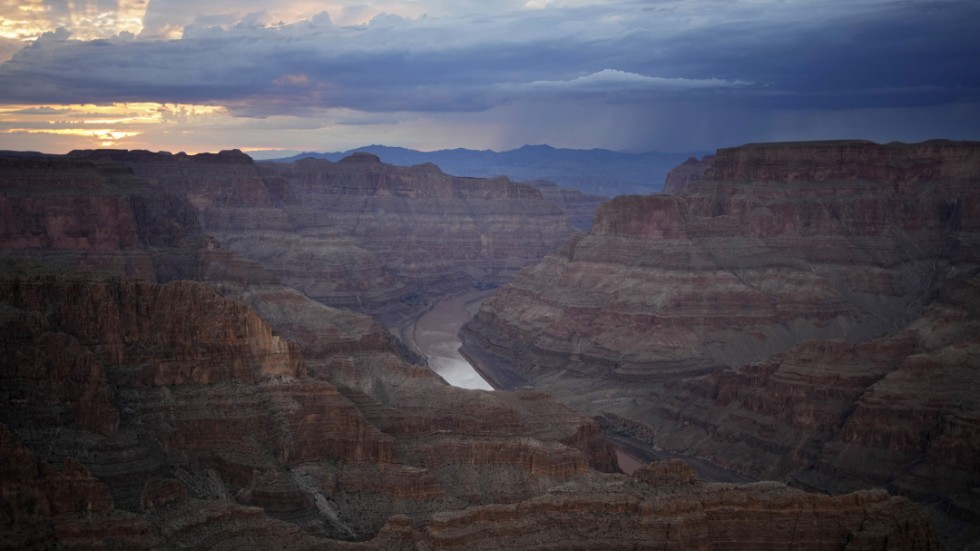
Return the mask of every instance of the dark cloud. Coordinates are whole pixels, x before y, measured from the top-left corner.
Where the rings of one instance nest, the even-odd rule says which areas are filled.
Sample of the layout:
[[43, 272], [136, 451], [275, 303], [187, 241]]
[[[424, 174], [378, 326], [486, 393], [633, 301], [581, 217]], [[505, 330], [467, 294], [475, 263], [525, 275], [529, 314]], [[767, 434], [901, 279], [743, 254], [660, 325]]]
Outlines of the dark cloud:
[[[72, 41], [64, 34], [47, 34], [0, 66], [0, 102], [62, 104], [144, 101], [222, 105], [241, 116], [300, 115], [325, 108], [345, 108], [368, 112], [478, 113], [510, 105], [574, 105], [613, 112], [607, 119], [646, 121], [653, 125], [680, 126], [674, 114], [723, 113], [727, 121], [755, 119], [753, 135], [776, 130], [792, 111], [837, 112], [871, 109], [916, 109], [954, 105], [976, 105], [980, 96], [980, 39], [975, 27], [980, 18], [980, 4], [970, 0], [782, 2], [610, 2], [535, 10], [475, 11], [466, 15], [409, 19], [382, 14], [367, 25], [339, 26], [327, 15], [290, 24], [269, 26], [260, 1], [251, 1], [247, 18], [218, 11], [206, 17], [192, 17], [194, 2], [180, 2], [169, 19], [162, 5], [150, 2], [142, 37], [123, 36], [95, 41]], [[177, 25], [185, 26], [180, 40], [152, 38]], [[641, 130], [626, 131], [642, 142]], [[560, 117], [553, 108], [542, 111]], [[353, 11], [343, 17], [362, 17]]]

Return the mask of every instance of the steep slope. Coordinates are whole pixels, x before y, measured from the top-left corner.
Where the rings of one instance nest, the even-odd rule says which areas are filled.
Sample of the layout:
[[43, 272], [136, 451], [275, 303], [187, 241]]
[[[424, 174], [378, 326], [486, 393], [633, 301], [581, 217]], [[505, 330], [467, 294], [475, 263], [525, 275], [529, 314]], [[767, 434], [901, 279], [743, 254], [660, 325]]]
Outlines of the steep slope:
[[196, 210], [183, 198], [149, 189], [125, 167], [112, 162], [74, 160], [62, 157], [21, 158], [12, 157], [0, 158], [0, 273], [36, 274], [39, 269], [55, 272], [78, 271], [116, 273], [134, 277], [166, 279], [184, 277], [193, 269], [192, 252], [203, 244], [205, 237], [198, 222]]
[[[3, 539], [16, 548], [140, 539], [148, 549], [163, 545], [207, 547], [216, 537], [272, 543], [286, 538], [305, 548], [313, 542], [296, 531], [346, 540], [368, 538], [394, 513], [419, 518], [437, 510], [523, 499], [559, 481], [586, 474], [590, 467], [615, 470], [614, 454], [593, 423], [541, 394], [472, 394], [448, 386], [424, 367], [405, 364], [387, 332], [365, 315], [326, 307], [281, 284], [261, 267], [204, 239], [191, 205], [159, 192], [113, 160], [47, 160], [18, 165], [2, 174], [2, 202], [10, 205], [4, 236], [6, 269], [0, 279], [0, 418], [11, 454], [39, 458], [35, 471], [8, 470]], [[187, 275], [209, 282], [172, 281], [150, 261], [156, 257], [182, 259]], [[102, 225], [91, 216], [105, 205], [115, 223]], [[136, 274], [116, 258], [145, 260]], [[154, 225], [176, 213], [169, 223], [187, 223], [187, 228]], [[68, 465], [66, 475], [48, 474], [58, 464]], [[46, 490], [61, 479], [69, 486]]]
[[[119, 545], [136, 548], [222, 548], [243, 545], [296, 548], [346, 548], [345, 540], [368, 540], [358, 548], [389, 549], [426, 544], [434, 548], [492, 547], [537, 548], [544, 537], [552, 548], [566, 548], [586, 528], [594, 534], [585, 541], [591, 548], [620, 546], [621, 539], [705, 546], [733, 541], [837, 547], [848, 540], [874, 547], [888, 541], [909, 549], [930, 549], [935, 543], [925, 514], [907, 502], [881, 492], [826, 499], [776, 485], [700, 485], [684, 464], [648, 468], [629, 478], [590, 471], [589, 467], [611, 469], [612, 454], [592, 424], [538, 392], [492, 393], [449, 388], [426, 370], [401, 364], [363, 315], [325, 310], [303, 344], [283, 340], [254, 310], [193, 281], [161, 285], [135, 280], [82, 281], [45, 278], [1, 284], [3, 357], [0, 438], [4, 487], [0, 541], [17, 548]], [[813, 526], [809, 531], [772, 532], [767, 525], [774, 518]]]
[[670, 181], [677, 195], [621, 197], [601, 206], [590, 235], [570, 241], [561, 252], [528, 269], [484, 304], [475, 320], [463, 328], [464, 351], [502, 386], [544, 388], [579, 409], [604, 418], [609, 433], [632, 438], [633, 443], [695, 454], [735, 471], [762, 477], [777, 477], [831, 491], [883, 485], [930, 503], [977, 528], [976, 468], [962, 458], [976, 453], [976, 420], [980, 405], [959, 395], [978, 385], [974, 304], [980, 253], [980, 144], [939, 142], [879, 145], [868, 142], [821, 142], [796, 144], [765, 144], [719, 150], [715, 157], [686, 163]]
[[[433, 165], [398, 167], [381, 163], [376, 156], [359, 152], [336, 163], [307, 158], [289, 165], [272, 165], [289, 184], [300, 204], [287, 209], [298, 227], [328, 228], [348, 236], [376, 257], [383, 259], [385, 270], [401, 288], [397, 299], [410, 302], [425, 294], [457, 290], [475, 284], [494, 284], [510, 278], [520, 268], [541, 258], [555, 249], [574, 232], [559, 202], [544, 198], [538, 189], [501, 178], [487, 180], [447, 176]], [[352, 306], [363, 296], [349, 297]]]
[[72, 151], [69, 158], [82, 162], [123, 165], [141, 180], [147, 189], [181, 198], [193, 205], [200, 227], [212, 238], [212, 245], [238, 252], [275, 270], [275, 276], [315, 297], [336, 304], [357, 304], [357, 296], [369, 304], [398, 302], [398, 297], [406, 293], [404, 286], [388, 274], [381, 259], [364, 249], [347, 234], [326, 224], [310, 228], [295, 222], [283, 207], [297, 203], [287, 183], [275, 174], [257, 165], [247, 156], [238, 151], [193, 155], [117, 150]]
[[[810, 545], [813, 541], [834, 549], [849, 542], [858, 548], [881, 547], [886, 542], [909, 549], [934, 549], [935, 540], [925, 514], [906, 500], [881, 493], [859, 493], [839, 498], [812, 496], [777, 485], [702, 485], [680, 464], [643, 469], [631, 480], [615, 472], [615, 455], [595, 422], [554, 401], [547, 393], [469, 391], [451, 387], [422, 366], [406, 363], [388, 334], [367, 315], [322, 305], [282, 284], [260, 266], [204, 238], [162, 244], [173, 237], [200, 235], [195, 216], [185, 219], [189, 226], [153, 225], [167, 219], [172, 203], [127, 169], [105, 160], [82, 162], [59, 177], [50, 177], [50, 164], [28, 169], [16, 177], [38, 182], [34, 170], [41, 170], [50, 203], [42, 201], [32, 210], [10, 209], [11, 215], [52, 222], [37, 225], [45, 239], [57, 234], [58, 220], [80, 229], [70, 232], [71, 242], [59, 238], [22, 245], [23, 234], [8, 234], [12, 246], [3, 250], [8, 268], [0, 277], [0, 549], [127, 548], [127, 549], [414, 549], [507, 545], [512, 548], [619, 547], [618, 537], [649, 544], [726, 545], [734, 541], [758, 542], [761, 545]], [[96, 171], [92, 197], [82, 193], [68, 206], [92, 205], [92, 198], [115, 197], [119, 219], [133, 222], [87, 226], [79, 213], [65, 206], [78, 186], [73, 170]], [[184, 264], [152, 262], [134, 279], [127, 263], [70, 264], [76, 250], [97, 243], [100, 256], [179, 258]], [[104, 190], [106, 170], [126, 174], [127, 187], [114, 196]], [[770, 519], [814, 529], [772, 532]], [[170, 278], [172, 265], [183, 266], [197, 281]]]
[[582, 226], [599, 200], [549, 189], [546, 198], [537, 188], [500, 178], [490, 180], [448, 177], [433, 165], [400, 167], [384, 164], [369, 154], [357, 154], [338, 162], [306, 160], [289, 165], [273, 163], [257, 164], [239, 151], [193, 155], [114, 150], [73, 151], [68, 158], [81, 162], [124, 164], [152, 190], [185, 198], [197, 209], [201, 226], [219, 245], [260, 263], [279, 279], [323, 303], [386, 316], [393, 324], [425, 307], [430, 298], [478, 285], [495, 285], [512, 277], [518, 269], [545, 256], [575, 232], [563, 208], [567, 208]]
[[560, 205], [567, 216], [571, 225], [582, 232], [588, 232], [591, 228], [596, 211], [599, 205], [610, 198], [597, 195], [590, 195], [560, 187], [555, 183], [545, 180], [532, 180], [525, 182], [539, 190], [544, 198]]

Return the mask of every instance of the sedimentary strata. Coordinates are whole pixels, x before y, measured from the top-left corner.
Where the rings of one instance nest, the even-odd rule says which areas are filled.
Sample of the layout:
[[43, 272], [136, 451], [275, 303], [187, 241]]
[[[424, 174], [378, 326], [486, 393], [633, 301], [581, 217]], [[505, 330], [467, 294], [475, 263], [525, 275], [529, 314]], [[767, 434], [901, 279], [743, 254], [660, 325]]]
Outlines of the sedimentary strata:
[[350, 237], [362, 248], [383, 261], [384, 270], [401, 286], [401, 298], [433, 290], [463, 288], [474, 283], [497, 283], [512, 276], [520, 268], [548, 254], [574, 233], [557, 195], [545, 198], [538, 188], [503, 178], [481, 179], [448, 176], [432, 164], [398, 167], [382, 163], [373, 154], [357, 153], [336, 163], [314, 159], [303, 159], [288, 165], [271, 164], [288, 184], [301, 205], [289, 208], [291, 219], [309, 231], [325, 227]]
[[667, 182], [674, 195], [619, 197], [601, 206], [590, 234], [572, 241], [501, 289], [463, 331], [464, 351], [502, 386], [544, 388], [575, 407], [603, 418], [608, 431], [659, 448], [695, 454], [733, 471], [760, 477], [774, 477], [833, 492], [882, 485], [936, 506], [939, 517], [977, 535], [976, 469], [968, 458], [976, 455], [978, 403], [962, 394], [977, 385], [976, 274], [980, 265], [980, 145], [938, 141], [912, 145], [841, 142], [754, 145], [719, 150], [714, 157], [687, 162]]
[[589, 224], [598, 200], [546, 186], [546, 196], [535, 186], [499, 178], [489, 179], [449, 177], [432, 164], [397, 168], [369, 154], [355, 154], [336, 163], [308, 158], [291, 164], [257, 164], [239, 151], [194, 155], [115, 150], [73, 151], [68, 158], [77, 164], [96, 163], [126, 167], [150, 189], [184, 198], [197, 210], [201, 226], [219, 245], [260, 263], [281, 281], [324, 303], [379, 314], [392, 314], [392, 320], [425, 307], [428, 298], [478, 285], [495, 285], [513, 276], [517, 270], [551, 252], [576, 230], [568, 223], [571, 215], [580, 226]]
[[[487, 392], [451, 388], [422, 365], [410, 364], [390, 334], [366, 314], [326, 306], [283, 284], [263, 266], [207, 239], [194, 216], [170, 216], [194, 211], [187, 196], [169, 195], [111, 159], [74, 160], [68, 176], [50, 178], [51, 164], [41, 166], [48, 202], [38, 201], [29, 212], [36, 232], [5, 225], [4, 267], [0, 283], [0, 549], [97, 548], [160, 549], [390, 549], [479, 547], [505, 543], [512, 548], [619, 547], [619, 538], [651, 545], [724, 545], [739, 540], [770, 545], [807, 545], [815, 539], [835, 549], [848, 542], [881, 547], [886, 541], [910, 549], [931, 549], [935, 538], [925, 513], [907, 501], [876, 492], [827, 499], [778, 486], [702, 486], [682, 464], [652, 466], [630, 478], [615, 473], [615, 454], [596, 423], [539, 391]], [[87, 224], [82, 210], [104, 200], [118, 212], [112, 225]], [[17, 201], [39, 190], [7, 181], [3, 201]], [[814, 529], [771, 532], [772, 519]], [[93, 188], [78, 192], [78, 173], [90, 173]], [[34, 168], [27, 167], [17, 181], [38, 182]]]

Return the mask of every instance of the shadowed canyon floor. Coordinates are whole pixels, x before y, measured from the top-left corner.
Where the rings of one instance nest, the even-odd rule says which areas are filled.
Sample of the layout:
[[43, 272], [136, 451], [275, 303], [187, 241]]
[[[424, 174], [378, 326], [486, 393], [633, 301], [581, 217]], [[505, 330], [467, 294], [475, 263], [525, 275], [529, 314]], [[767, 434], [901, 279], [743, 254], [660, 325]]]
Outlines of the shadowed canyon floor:
[[[597, 422], [536, 389], [488, 392], [451, 387], [426, 367], [374, 317], [315, 299], [362, 300], [362, 310], [410, 319], [429, 305], [408, 291], [459, 290], [532, 262], [569, 228], [560, 211], [531, 189], [508, 181], [456, 181], [427, 166], [404, 172], [366, 157], [284, 175], [256, 165], [238, 152], [193, 156], [113, 151], [0, 161], [0, 549], [624, 549], [812, 548], [817, 549], [936, 549], [938, 542], [928, 516], [919, 505], [881, 490], [864, 490], [833, 497], [794, 489], [780, 483], [725, 484], [704, 482], [683, 462], [670, 461], [644, 466], [630, 476], [617, 472], [616, 454]], [[451, 243], [436, 239], [443, 226], [416, 227], [415, 246], [434, 253], [432, 266], [410, 267], [406, 255], [382, 255], [378, 211], [394, 212], [396, 234], [422, 219], [437, 220], [436, 205], [461, 229]], [[364, 206], [371, 220], [356, 213], [319, 215], [301, 195], [314, 192]], [[456, 263], [451, 244], [483, 243], [480, 253]], [[948, 457], [969, 458], [951, 432]], [[951, 295], [949, 320], [962, 315], [963, 300]], [[436, 201], [410, 203], [413, 195], [438, 194]], [[344, 272], [347, 259], [364, 259], [353, 272]], [[941, 359], [958, 360], [956, 343]], [[952, 429], [970, 429], [955, 417]], [[413, 205], [426, 215], [412, 219]], [[518, 212], [508, 220], [499, 209]], [[308, 273], [322, 259], [326, 268]]]

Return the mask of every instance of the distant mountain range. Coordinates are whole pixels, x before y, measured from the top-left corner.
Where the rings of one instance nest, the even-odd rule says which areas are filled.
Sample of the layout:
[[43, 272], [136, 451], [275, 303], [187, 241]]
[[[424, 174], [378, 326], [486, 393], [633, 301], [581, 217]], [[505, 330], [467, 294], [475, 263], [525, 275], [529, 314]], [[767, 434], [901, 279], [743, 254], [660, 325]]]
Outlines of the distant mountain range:
[[503, 175], [517, 181], [548, 180], [567, 188], [576, 189], [585, 193], [610, 197], [627, 194], [647, 194], [663, 190], [666, 173], [692, 156], [702, 156], [707, 152], [671, 153], [651, 152], [634, 154], [601, 149], [580, 150], [555, 148], [547, 145], [526, 145], [517, 149], [501, 152], [486, 150], [455, 149], [426, 152], [398, 147], [372, 145], [344, 152], [315, 153], [307, 152], [275, 161], [289, 162], [308, 157], [312, 157], [336, 161], [355, 152], [370, 152], [380, 157], [382, 161], [390, 164], [407, 166], [426, 163], [436, 164], [446, 173], [459, 176], [488, 177]]

